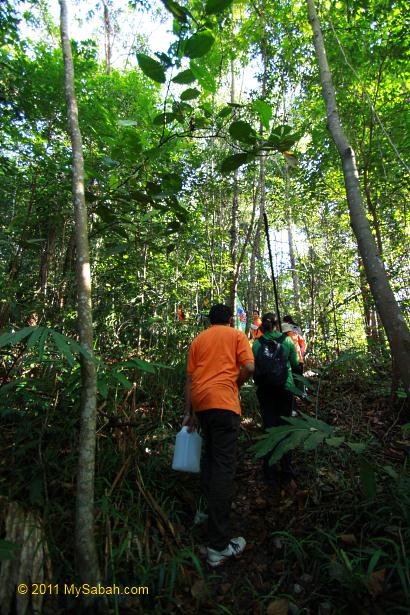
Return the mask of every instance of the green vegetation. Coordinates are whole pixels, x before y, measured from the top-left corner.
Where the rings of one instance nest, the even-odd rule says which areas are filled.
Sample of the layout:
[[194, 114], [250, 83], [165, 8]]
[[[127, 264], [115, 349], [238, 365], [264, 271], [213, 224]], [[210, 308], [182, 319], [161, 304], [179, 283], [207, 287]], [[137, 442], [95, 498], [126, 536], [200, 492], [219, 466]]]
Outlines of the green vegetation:
[[[102, 583], [149, 586], [149, 596], [113, 600], [107, 606], [113, 613], [184, 612], [235, 613], [405, 614], [410, 607], [409, 418], [406, 397], [410, 359], [408, 341], [409, 165], [407, 1], [321, 2], [319, 15], [342, 126], [355, 156], [364, 212], [394, 298], [390, 319], [380, 315], [380, 296], [366, 262], [368, 250], [353, 233], [341, 160], [329, 129], [306, 4], [292, 0], [240, 2], [230, 0], [139, 2], [73, 3], [67, 10], [100, 29], [71, 30], [79, 125], [81, 129], [90, 259], [94, 357], [81, 342], [78, 303], [78, 222], [74, 214], [72, 190], [72, 146], [68, 132], [63, 59], [58, 27], [48, 2], [7, 0], [0, 5], [0, 409], [1, 422], [0, 521], [0, 603], [8, 610], [19, 582], [69, 583], [82, 579], [74, 542], [80, 426], [84, 420], [82, 390], [86, 362], [94, 364], [96, 425], [94, 533]], [[298, 401], [298, 416], [262, 435], [253, 384], [241, 391], [244, 416], [234, 523], [251, 544], [241, 560], [211, 575], [200, 557], [201, 530], [191, 528], [199, 494], [198, 479], [171, 472], [174, 437], [182, 419], [186, 353], [192, 338], [207, 325], [207, 312], [213, 302], [233, 303], [236, 294], [248, 311], [275, 309], [262, 214], [268, 215], [281, 314], [291, 313], [307, 335], [307, 395]], [[272, 450], [272, 463], [293, 448], [300, 473], [296, 496], [269, 496], [260, 483], [258, 455]], [[128, 40], [126, 22], [157, 13], [171, 29], [169, 49], [159, 48], [140, 29]], [[30, 606], [42, 613], [65, 613], [72, 605], [72, 597], [43, 595]], [[176, 311], [184, 304], [188, 319], [179, 322]], [[26, 578], [16, 578], [18, 563]]]

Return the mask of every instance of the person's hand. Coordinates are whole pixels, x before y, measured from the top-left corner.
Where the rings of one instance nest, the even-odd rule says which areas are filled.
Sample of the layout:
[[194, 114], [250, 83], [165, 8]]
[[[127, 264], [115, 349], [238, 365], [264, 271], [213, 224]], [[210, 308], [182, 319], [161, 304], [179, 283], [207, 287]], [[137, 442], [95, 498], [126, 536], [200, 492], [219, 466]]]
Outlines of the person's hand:
[[190, 433], [195, 430], [196, 430], [196, 421], [195, 416], [189, 413], [186, 413], [184, 417], [182, 423], [182, 427], [187, 425], [188, 431]]

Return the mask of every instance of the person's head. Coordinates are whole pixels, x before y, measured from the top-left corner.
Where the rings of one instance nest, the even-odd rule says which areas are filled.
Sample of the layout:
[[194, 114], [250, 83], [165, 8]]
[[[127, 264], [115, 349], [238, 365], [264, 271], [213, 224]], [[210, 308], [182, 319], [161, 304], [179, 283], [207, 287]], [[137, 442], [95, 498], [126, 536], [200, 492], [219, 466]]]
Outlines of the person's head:
[[259, 311], [255, 309], [253, 311], [253, 316], [255, 317], [259, 317]]
[[264, 333], [266, 333], [273, 330], [278, 324], [278, 319], [276, 314], [271, 312], [272, 313], [267, 313], [262, 316], [262, 321], [261, 328]]
[[294, 325], [296, 323], [292, 320], [294, 319], [289, 315], [286, 315], [285, 317], [284, 315], [283, 322], [287, 322], [286, 323]]
[[224, 304], [216, 304], [211, 307], [209, 314], [209, 318], [212, 325], [219, 324], [225, 324], [223, 325], [229, 324], [231, 319], [233, 315], [232, 311], [230, 307]]

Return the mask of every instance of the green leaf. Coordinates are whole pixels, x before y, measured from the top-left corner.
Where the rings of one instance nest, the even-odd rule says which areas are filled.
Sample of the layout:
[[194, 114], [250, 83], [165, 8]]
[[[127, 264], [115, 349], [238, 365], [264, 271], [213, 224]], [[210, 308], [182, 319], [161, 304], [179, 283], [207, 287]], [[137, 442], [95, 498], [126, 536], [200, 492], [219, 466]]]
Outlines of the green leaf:
[[165, 83], [166, 79], [165, 73], [163, 68], [161, 64], [157, 61], [151, 58], [145, 54], [139, 53], [137, 55], [137, 60], [140, 68], [144, 74], [155, 81], [159, 83]]
[[203, 66], [201, 66], [191, 61], [190, 65], [193, 73], [200, 84], [207, 91], [212, 93], [216, 93], [217, 87], [216, 81], [214, 75], [208, 70]]
[[361, 458], [360, 463], [360, 477], [364, 493], [366, 497], [369, 501], [373, 501], [375, 497], [376, 493], [376, 481], [374, 469], [365, 458]]
[[131, 382], [120, 372], [113, 370], [112, 373], [113, 376], [124, 388], [129, 389], [133, 386]]
[[184, 55], [190, 58], [198, 58], [204, 56], [210, 50], [214, 43], [215, 39], [209, 31], [205, 31], [192, 35], [187, 41], [185, 47]]
[[231, 115], [232, 113], [232, 107], [228, 106], [226, 106], [218, 113], [218, 117], [219, 117], [223, 118]]
[[34, 327], [29, 326], [21, 329], [15, 332], [11, 333], [7, 333], [0, 336], [0, 348], [9, 344], [14, 345], [18, 343], [28, 336], [34, 331]]
[[9, 540], [0, 539], [0, 561], [11, 560], [15, 558], [17, 552], [21, 547], [21, 545], [8, 541]]
[[156, 370], [154, 366], [150, 363], [141, 359], [137, 358], [133, 358], [123, 364], [125, 366], [132, 367], [136, 367], [142, 371], [148, 373], [155, 374]]
[[44, 352], [45, 344], [47, 338], [51, 330], [44, 328], [44, 329], [39, 339], [38, 346], [38, 354], [40, 361], [42, 361], [44, 356]]
[[225, 10], [233, 3], [233, 0], [207, 0], [207, 2], [205, 8], [205, 13], [209, 15], [213, 14], [217, 14], [224, 11]]
[[239, 153], [241, 154], [236, 154], [229, 156], [222, 162], [221, 169], [221, 173], [228, 173], [237, 169], [248, 161], [248, 153]]
[[97, 389], [100, 395], [105, 399], [107, 399], [108, 395], [108, 385], [107, 381], [104, 377], [103, 379], [98, 379], [97, 382]]
[[363, 453], [366, 448], [366, 444], [362, 443], [356, 443], [346, 442], [346, 444], [350, 449], [356, 453], [360, 454]]
[[332, 434], [333, 430], [333, 428], [329, 425], [323, 421], [320, 420], [309, 416], [302, 412], [301, 411], [301, 415], [305, 418], [309, 425], [309, 426], [324, 432], [324, 433], [328, 435]]
[[54, 341], [57, 348], [66, 358], [71, 367], [75, 361], [74, 357], [71, 352], [70, 348], [64, 336], [53, 330], [51, 330], [51, 335]]
[[180, 23], [187, 23], [187, 17], [192, 15], [183, 7], [173, 0], [162, 0], [164, 5]]
[[174, 82], [178, 84], [189, 84], [195, 81], [196, 79], [195, 75], [191, 69], [187, 69], [177, 74], [172, 80]]
[[269, 104], [262, 100], [259, 99], [254, 101], [252, 105], [253, 109], [257, 112], [265, 129], [269, 129], [270, 121], [272, 117], [272, 109]]
[[153, 120], [153, 124], [157, 126], [161, 126], [165, 124], [169, 124], [173, 121], [177, 119], [177, 115], [174, 113], [169, 112], [167, 113], [162, 113], [155, 116]]
[[330, 438], [326, 438], [325, 443], [332, 447], [338, 447], [342, 444], [344, 443], [345, 439], [344, 437], [332, 437]]
[[308, 451], [316, 449], [318, 445], [322, 443], [327, 434], [324, 433], [319, 431], [315, 431], [309, 435], [304, 444], [304, 450]]
[[396, 480], [399, 476], [399, 475], [395, 469], [391, 466], [390, 465], [386, 465], [382, 467], [384, 471], [387, 475]]
[[198, 89], [194, 88], [188, 88], [181, 93], [180, 97], [182, 101], [192, 100], [197, 98], [200, 96], [200, 92]]
[[44, 327], [35, 327], [33, 332], [30, 336], [28, 340], [27, 349], [31, 349], [32, 348], [36, 345], [40, 338], [44, 330]]
[[238, 140], [248, 143], [255, 143], [257, 139], [257, 136], [255, 131], [250, 124], [242, 120], [238, 120], [233, 122], [229, 127], [229, 132], [232, 137]]

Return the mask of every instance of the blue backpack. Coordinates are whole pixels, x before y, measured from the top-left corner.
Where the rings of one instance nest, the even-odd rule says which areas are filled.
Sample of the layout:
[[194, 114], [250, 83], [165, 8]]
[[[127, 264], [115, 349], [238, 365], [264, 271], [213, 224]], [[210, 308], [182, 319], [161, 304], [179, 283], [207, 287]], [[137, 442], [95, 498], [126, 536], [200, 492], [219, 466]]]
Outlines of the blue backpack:
[[258, 340], [261, 346], [255, 357], [255, 364], [254, 381], [257, 386], [270, 387], [279, 387], [284, 385], [288, 376], [288, 362], [283, 344], [288, 334], [284, 333], [281, 337], [276, 340], [272, 340], [261, 337]]

